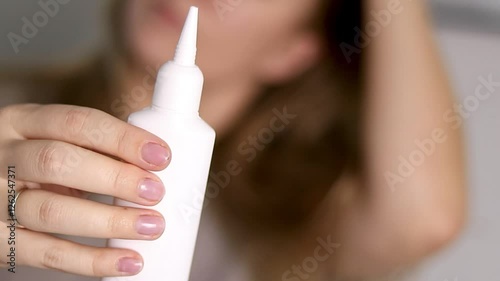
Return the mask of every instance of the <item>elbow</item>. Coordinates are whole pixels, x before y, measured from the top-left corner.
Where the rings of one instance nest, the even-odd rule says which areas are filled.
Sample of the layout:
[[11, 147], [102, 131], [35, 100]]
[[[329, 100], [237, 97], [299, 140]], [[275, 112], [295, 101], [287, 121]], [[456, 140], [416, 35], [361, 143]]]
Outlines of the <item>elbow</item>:
[[466, 221], [466, 211], [465, 204], [460, 204], [460, 206], [456, 206], [450, 210], [437, 210], [430, 213], [427, 220], [425, 220], [422, 224], [419, 237], [414, 237], [420, 241], [415, 241], [418, 246], [423, 240], [425, 247], [422, 248], [424, 256], [432, 254], [448, 246], [459, 237], [465, 227]]

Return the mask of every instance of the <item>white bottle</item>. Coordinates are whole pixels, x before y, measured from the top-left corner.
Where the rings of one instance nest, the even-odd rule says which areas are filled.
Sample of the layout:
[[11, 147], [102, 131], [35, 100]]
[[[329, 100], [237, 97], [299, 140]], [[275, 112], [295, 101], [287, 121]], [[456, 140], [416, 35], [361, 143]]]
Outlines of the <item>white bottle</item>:
[[108, 240], [108, 246], [135, 250], [142, 255], [144, 262], [142, 271], [134, 276], [103, 278], [102, 281], [188, 281], [199, 225], [202, 205], [206, 187], [215, 138], [215, 131], [201, 119], [198, 112], [200, 104], [203, 82], [203, 74], [195, 64], [198, 20], [198, 8], [191, 7], [173, 60], [162, 66], [158, 75], [151, 107], [130, 115], [129, 123], [142, 128], [164, 139], [170, 146], [172, 153], [171, 164], [164, 170], [156, 173], [163, 182], [166, 189], [164, 198], [157, 206], [146, 207], [115, 198], [115, 205], [155, 209], [164, 216], [166, 225], [163, 235], [156, 240], [151, 241], [112, 239]]

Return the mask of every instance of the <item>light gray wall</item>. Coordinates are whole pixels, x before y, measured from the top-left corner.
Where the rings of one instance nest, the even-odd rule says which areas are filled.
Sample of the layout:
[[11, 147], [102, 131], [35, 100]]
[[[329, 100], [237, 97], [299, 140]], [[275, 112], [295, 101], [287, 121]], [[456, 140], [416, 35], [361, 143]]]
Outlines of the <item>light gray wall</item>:
[[451, 5], [456, 5], [468, 7], [474, 7], [491, 10], [496, 10], [494, 11], [500, 12], [500, 1], [496, 0], [432, 0], [432, 2], [437, 3]]
[[[53, 17], [49, 16], [46, 24], [39, 28], [35, 36], [29, 39], [27, 44], [18, 46], [20, 52], [16, 53], [8, 37], [9, 32], [22, 35], [22, 29], [25, 24], [22, 19], [27, 18], [32, 24], [34, 15], [39, 14], [44, 11], [37, 0], [28, 1], [10, 0], [1, 0], [0, 5], [0, 63], [10, 63], [31, 65], [41, 63], [52, 64], [63, 61], [71, 62], [91, 53], [104, 43], [104, 22], [108, 0], [58, 0], [68, 4], [58, 4], [59, 10]], [[41, 0], [45, 3], [50, 0]]]

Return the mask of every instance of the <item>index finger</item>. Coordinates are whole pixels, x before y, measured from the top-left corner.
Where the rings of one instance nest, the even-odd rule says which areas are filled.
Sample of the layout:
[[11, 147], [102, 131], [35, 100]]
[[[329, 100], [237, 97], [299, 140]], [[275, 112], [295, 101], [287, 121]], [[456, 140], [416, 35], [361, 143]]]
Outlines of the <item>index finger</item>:
[[60, 140], [96, 151], [115, 156], [147, 170], [160, 170], [165, 168], [170, 160], [171, 152], [167, 143], [157, 136], [118, 119], [109, 114], [95, 109], [83, 107], [57, 104], [50, 105], [24, 104], [11, 106], [8, 111], [10, 115], [10, 122], [13, 128], [22, 138], [31, 139]]

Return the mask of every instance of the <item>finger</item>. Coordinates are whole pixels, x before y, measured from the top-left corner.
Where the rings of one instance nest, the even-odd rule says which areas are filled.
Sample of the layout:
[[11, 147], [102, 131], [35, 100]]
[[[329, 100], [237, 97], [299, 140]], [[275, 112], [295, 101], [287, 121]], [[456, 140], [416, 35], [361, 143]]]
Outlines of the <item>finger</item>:
[[19, 196], [16, 203], [16, 217], [19, 223], [30, 230], [78, 236], [98, 238], [111, 238], [145, 240], [155, 240], [164, 232], [165, 223], [161, 214], [154, 210], [111, 206], [92, 201], [58, 194], [43, 190], [25, 190]]
[[[104, 248], [93, 247], [80, 244], [65, 240], [46, 234], [34, 232], [26, 229], [16, 229], [15, 244], [15, 264], [45, 269], [52, 269], [79, 275], [98, 277], [117, 276], [128, 276], [138, 274], [142, 269], [143, 263], [143, 259], [137, 252], [126, 249]], [[2, 253], [10, 253], [10, 246], [6, 247], [7, 243], [1, 243], [0, 248]], [[10, 258], [2, 254], [0, 260], [2, 264], [6, 264]], [[7, 241], [8, 231], [1, 231], [2, 241]], [[0, 223], [1, 229], [8, 229], [5, 224]]]
[[75, 188], [83, 191], [108, 195], [144, 205], [155, 205], [163, 198], [165, 190], [161, 180], [154, 174], [127, 163], [115, 160], [97, 153], [65, 142], [44, 140], [18, 140], [10, 143], [7, 152], [0, 154], [0, 158], [7, 163], [16, 163], [17, 179], [25, 181], [60, 185]]
[[28, 139], [45, 139], [58, 140], [67, 142], [117, 157], [148, 170], [162, 170], [169, 164], [171, 153], [167, 143], [158, 137], [140, 128], [133, 126], [99, 110], [81, 107], [64, 105], [46, 105], [24, 104], [22, 105], [15, 105], [8, 108], [12, 127], [21, 136]]

